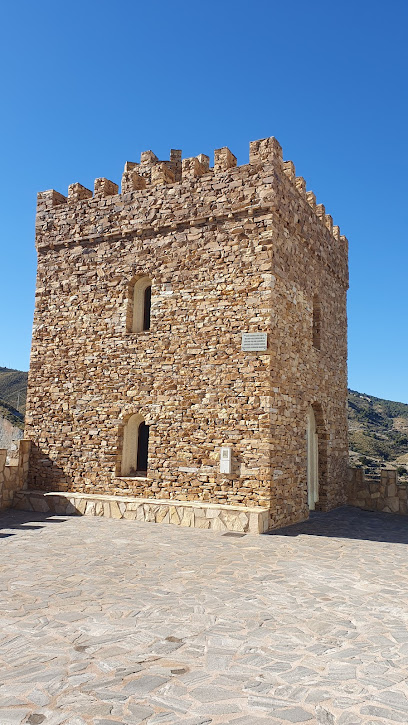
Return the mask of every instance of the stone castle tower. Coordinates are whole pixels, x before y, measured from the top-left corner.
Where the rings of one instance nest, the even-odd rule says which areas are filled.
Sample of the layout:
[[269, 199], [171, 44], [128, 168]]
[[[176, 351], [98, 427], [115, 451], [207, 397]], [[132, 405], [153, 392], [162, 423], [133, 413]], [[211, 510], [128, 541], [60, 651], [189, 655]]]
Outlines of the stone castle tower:
[[26, 438], [32, 439], [28, 488], [79, 498], [99, 498], [101, 514], [109, 496], [119, 497], [128, 518], [144, 518], [222, 529], [261, 530], [303, 520], [315, 506], [325, 510], [343, 503], [347, 468], [346, 296], [348, 284], [347, 241], [295, 171], [293, 162], [283, 162], [280, 144], [273, 137], [250, 143], [249, 164], [240, 167], [227, 147], [215, 151], [213, 169], [206, 155], [181, 160], [181, 151], [171, 150], [170, 161], [159, 161], [151, 151], [142, 153], [140, 164], [126, 162], [120, 195], [116, 184], [104, 178], [96, 179], [94, 193], [79, 184], [70, 185], [67, 198], [53, 190], [39, 193], [36, 232], [38, 275], [27, 410]]

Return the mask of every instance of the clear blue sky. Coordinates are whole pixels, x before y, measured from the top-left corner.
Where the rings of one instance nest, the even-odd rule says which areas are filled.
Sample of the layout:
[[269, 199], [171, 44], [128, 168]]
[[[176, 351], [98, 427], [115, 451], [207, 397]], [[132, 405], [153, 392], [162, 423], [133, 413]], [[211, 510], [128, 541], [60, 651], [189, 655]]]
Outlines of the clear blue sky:
[[407, 355], [408, 351], [407, 140], [407, 2], [345, 1], [341, 3], [261, 0], [225, 0], [198, 2], [72, 0], [68, 3], [22, 1], [3, 4], [0, 33], [2, 111], [0, 115], [1, 187], [0, 365], [28, 370], [35, 281], [34, 223], [36, 191], [52, 188], [66, 194], [68, 185], [77, 181], [93, 189], [94, 177], [105, 176], [119, 183], [125, 160], [138, 161], [142, 150], [152, 149], [160, 158], [168, 158], [170, 148], [182, 148], [184, 157], [212, 151], [227, 144], [241, 163], [247, 163], [249, 140], [275, 135], [283, 146], [285, 160], [289, 158], [350, 241], [349, 344], [349, 387], [382, 397], [408, 402]]

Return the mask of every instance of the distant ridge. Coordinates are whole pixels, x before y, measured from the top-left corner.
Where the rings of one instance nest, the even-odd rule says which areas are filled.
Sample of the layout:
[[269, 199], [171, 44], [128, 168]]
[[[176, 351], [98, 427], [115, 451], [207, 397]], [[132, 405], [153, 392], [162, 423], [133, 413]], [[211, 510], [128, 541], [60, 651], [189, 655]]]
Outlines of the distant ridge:
[[4, 367], [0, 367], [0, 401], [7, 404], [19, 413], [21, 413], [24, 419], [26, 403], [27, 381], [28, 373], [22, 371], [11, 369]]
[[24, 429], [24, 415], [10, 405], [5, 401], [0, 399], [0, 418], [3, 418], [9, 421], [12, 425], [21, 429]]
[[362, 465], [384, 462], [397, 465], [408, 464], [408, 404], [386, 400], [355, 391], [349, 390], [348, 395], [349, 445], [352, 462], [358, 462], [357, 453]]

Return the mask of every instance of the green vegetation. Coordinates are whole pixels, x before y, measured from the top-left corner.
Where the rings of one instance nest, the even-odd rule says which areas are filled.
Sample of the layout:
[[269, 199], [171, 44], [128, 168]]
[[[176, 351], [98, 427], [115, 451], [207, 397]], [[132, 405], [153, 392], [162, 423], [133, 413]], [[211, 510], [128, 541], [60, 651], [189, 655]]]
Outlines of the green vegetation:
[[27, 380], [28, 373], [3, 367], [0, 367], [0, 400], [2, 404], [7, 404], [18, 413], [21, 413], [24, 417], [26, 402]]
[[359, 461], [363, 466], [376, 465], [380, 462], [395, 462], [398, 457], [408, 453], [408, 404], [384, 400], [368, 395], [348, 390], [349, 443], [350, 449], [359, 454]]
[[24, 430], [24, 418], [23, 414], [11, 406], [6, 402], [0, 399], [0, 417], [5, 419], [9, 421], [12, 425]]

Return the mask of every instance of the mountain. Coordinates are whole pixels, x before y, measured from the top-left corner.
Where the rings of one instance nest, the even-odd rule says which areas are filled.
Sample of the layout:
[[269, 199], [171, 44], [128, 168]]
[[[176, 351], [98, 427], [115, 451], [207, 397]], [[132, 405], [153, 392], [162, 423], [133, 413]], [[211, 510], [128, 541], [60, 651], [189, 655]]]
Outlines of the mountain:
[[399, 473], [403, 475], [403, 464], [408, 464], [408, 404], [390, 401], [382, 399], [355, 391], [349, 390], [348, 397], [349, 441], [350, 457], [352, 464], [366, 467], [377, 468], [392, 465], [400, 468]]
[[24, 428], [24, 417], [22, 413], [21, 413], [3, 400], [0, 400], [0, 418], [8, 421], [15, 427], [19, 428], [23, 430]]
[[26, 401], [27, 379], [27, 373], [2, 367], [0, 367], [0, 448], [13, 449], [17, 440], [22, 437], [24, 428], [24, 417]]
[[29, 373], [3, 367], [0, 367], [0, 403], [6, 403], [24, 416], [26, 403], [27, 379]]

